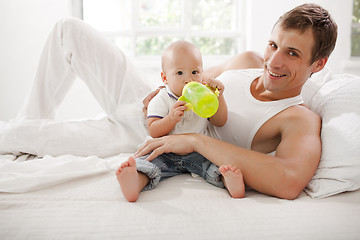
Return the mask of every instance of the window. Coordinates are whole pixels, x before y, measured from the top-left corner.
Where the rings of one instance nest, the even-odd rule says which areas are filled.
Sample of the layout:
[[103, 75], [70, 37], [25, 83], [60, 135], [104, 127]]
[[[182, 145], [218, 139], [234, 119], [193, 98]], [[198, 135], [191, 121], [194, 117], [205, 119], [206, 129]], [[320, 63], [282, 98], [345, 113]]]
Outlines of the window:
[[198, 46], [204, 56], [219, 57], [233, 55], [244, 50], [244, 34], [241, 32], [245, 9], [243, 5], [245, 1], [237, 0], [150, 0], [82, 0], [82, 13], [83, 19], [105, 35], [114, 43], [120, 47], [127, 55], [139, 58], [147, 58], [156, 56], [160, 56], [165, 47], [171, 42], [182, 39], [189, 41]]
[[353, 56], [360, 57], [360, 0], [354, 0], [353, 5], [353, 10], [352, 25], [351, 44], [351, 55]]

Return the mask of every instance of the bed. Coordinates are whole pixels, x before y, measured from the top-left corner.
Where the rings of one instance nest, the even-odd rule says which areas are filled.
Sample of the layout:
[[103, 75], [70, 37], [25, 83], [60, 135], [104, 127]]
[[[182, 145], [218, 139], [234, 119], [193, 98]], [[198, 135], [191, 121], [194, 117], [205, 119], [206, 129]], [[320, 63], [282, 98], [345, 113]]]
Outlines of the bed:
[[131, 153], [124, 153], [107, 158], [99, 158], [94, 156], [82, 157], [70, 155], [37, 157], [29, 155], [14, 156], [10, 155], [0, 155], [0, 239], [266, 239], [360, 239], [360, 159], [360, 77], [346, 74], [335, 75], [325, 68], [322, 72], [311, 77], [304, 87], [303, 94], [306, 104], [322, 116], [323, 122], [321, 135], [323, 144], [323, 151], [319, 168], [307, 187], [296, 200], [284, 200], [268, 196], [248, 189], [244, 199], [232, 199], [226, 190], [212, 186], [199, 177], [185, 174], [164, 181], [154, 190], [142, 193], [136, 203], [129, 203], [124, 199], [113, 172]]

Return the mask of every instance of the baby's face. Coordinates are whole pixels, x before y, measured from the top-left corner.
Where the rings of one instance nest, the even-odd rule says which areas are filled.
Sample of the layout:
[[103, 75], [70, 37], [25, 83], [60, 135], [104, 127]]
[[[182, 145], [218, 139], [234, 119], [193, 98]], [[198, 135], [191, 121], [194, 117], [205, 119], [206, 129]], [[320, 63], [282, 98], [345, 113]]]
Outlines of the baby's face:
[[164, 83], [168, 85], [172, 92], [178, 96], [182, 96], [182, 90], [185, 85], [191, 81], [202, 82], [203, 69], [201, 55], [183, 52], [179, 52], [172, 55], [174, 56], [164, 65], [166, 66], [163, 73], [164, 74], [163, 79]]

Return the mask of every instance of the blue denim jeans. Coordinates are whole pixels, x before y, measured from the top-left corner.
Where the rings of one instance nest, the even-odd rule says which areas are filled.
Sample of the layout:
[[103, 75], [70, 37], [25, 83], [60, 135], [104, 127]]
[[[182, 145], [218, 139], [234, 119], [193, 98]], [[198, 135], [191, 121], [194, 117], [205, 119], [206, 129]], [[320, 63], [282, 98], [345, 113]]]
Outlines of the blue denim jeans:
[[159, 183], [161, 181], [174, 176], [185, 173], [193, 173], [198, 175], [204, 179], [211, 184], [224, 189], [224, 185], [221, 179], [221, 174], [217, 166], [213, 164], [208, 160], [197, 152], [194, 152], [187, 155], [179, 155], [172, 153], [165, 153], [157, 157], [151, 161], [143, 160], [148, 156], [144, 156], [136, 159], [137, 170], [143, 173], [148, 176], [150, 180], [149, 184], [145, 186], [143, 190], [150, 190], [156, 187]]

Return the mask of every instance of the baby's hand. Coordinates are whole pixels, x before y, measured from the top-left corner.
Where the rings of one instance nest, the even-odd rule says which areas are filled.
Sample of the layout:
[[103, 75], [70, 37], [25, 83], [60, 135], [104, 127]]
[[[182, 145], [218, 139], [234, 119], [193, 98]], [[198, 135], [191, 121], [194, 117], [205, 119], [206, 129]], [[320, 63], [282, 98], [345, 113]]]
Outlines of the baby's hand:
[[185, 111], [187, 107], [185, 106], [186, 102], [182, 101], [177, 101], [170, 109], [168, 116], [173, 120], [179, 122], [180, 122], [181, 118], [184, 114], [184, 110]]
[[224, 92], [224, 88], [225, 88], [223, 83], [220, 81], [213, 78], [211, 78], [207, 80], [206, 85], [209, 86], [214, 92], [217, 88], [219, 91], [219, 97], [222, 96], [223, 92]]

